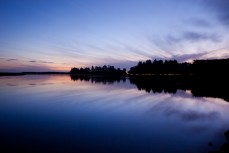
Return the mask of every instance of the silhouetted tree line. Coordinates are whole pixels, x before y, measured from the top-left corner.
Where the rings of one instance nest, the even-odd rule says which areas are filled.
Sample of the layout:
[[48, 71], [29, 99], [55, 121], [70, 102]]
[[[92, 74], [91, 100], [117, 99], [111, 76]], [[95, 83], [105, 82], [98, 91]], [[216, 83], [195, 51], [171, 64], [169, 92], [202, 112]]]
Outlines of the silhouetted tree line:
[[115, 76], [124, 76], [128, 73], [126, 73], [126, 69], [122, 69], [122, 70], [119, 68], [116, 69], [114, 66], [107, 66], [105, 65], [101, 67], [99, 66], [94, 66], [96, 67], [92, 66], [90, 69], [89, 67], [83, 68], [71, 68], [71, 69], [70, 73], [73, 74], [83, 74], [98, 75]]
[[166, 60], [164, 61], [155, 59], [153, 62], [151, 60], [147, 60], [144, 62], [140, 61], [137, 65], [130, 68], [129, 74], [148, 74], [159, 75], [170, 74], [191, 75], [189, 74], [198, 75], [205, 75], [203, 76], [209, 75], [213, 75], [217, 76], [228, 75], [227, 71], [229, 70], [225, 69], [229, 67], [229, 59], [209, 60], [194, 60], [193, 64], [187, 62], [183, 63], [179, 63], [175, 60]]
[[[206, 76], [210, 77], [213, 75], [217, 77], [218, 76], [222, 78], [224, 76], [228, 76], [229, 74], [227, 69], [225, 69], [229, 67], [229, 59], [203, 60], [194, 60], [193, 64], [185, 62], [183, 63], [179, 63], [175, 60], [156, 60], [156, 59], [153, 61], [149, 60], [143, 61], [139, 61], [139, 63], [135, 66], [131, 67], [128, 73], [132, 75], [186, 75], [194, 75], [199, 77], [200, 76]], [[70, 72], [72, 74], [85, 74], [96, 75], [117, 76], [127, 76], [126, 69], [115, 68], [114, 66], [107, 66], [105, 65], [101, 67], [99, 66], [92, 66], [90, 69], [89, 67], [83, 68], [72, 68]]]
[[[130, 76], [130, 82], [136, 85], [139, 90], [145, 90], [146, 92], [161, 93], [161, 92], [168, 93], [176, 93], [177, 90], [191, 90], [193, 96], [200, 97], [210, 97], [221, 98], [229, 102], [229, 94], [227, 89], [229, 86], [229, 74], [227, 69], [229, 66], [229, 59], [221, 59], [219, 60], [196, 60], [192, 63], [179, 63], [175, 60], [153, 60], [155, 61], [148, 60], [144, 62], [139, 62], [137, 66], [131, 67], [129, 72]], [[76, 81], [77, 79], [95, 82], [108, 83], [120, 82], [120, 76], [127, 76], [126, 69], [117, 69], [113, 66], [93, 67], [89, 68], [72, 68], [70, 72], [72, 74], [71, 79]], [[101, 76], [98, 78], [96, 77], [92, 78], [89, 76], [97, 75]], [[76, 75], [74, 74], [83, 74], [81, 75]]]
[[147, 60], [144, 62], [140, 61], [136, 66], [130, 68], [129, 74], [152, 74], [156, 75], [163, 74], [190, 74], [191, 72], [191, 64], [186, 62], [184, 63], [179, 63], [175, 60], [166, 60], [164, 61], [160, 60], [156, 60], [156, 59], [152, 62], [151, 60]]
[[[137, 66], [131, 67], [129, 73], [133, 75], [130, 78], [131, 83], [136, 84], [139, 90], [144, 90], [147, 92], [161, 92], [176, 93], [176, 89], [185, 90], [191, 90], [193, 96], [200, 97], [212, 97], [221, 98], [229, 102], [229, 93], [227, 89], [229, 86], [229, 79], [228, 81], [229, 75], [228, 71], [229, 65], [229, 59], [216, 59], [214, 60], [196, 60], [192, 63], [179, 63], [175, 60], [166, 61], [158, 60], [153, 60], [155, 61], [148, 60], [144, 62], [138, 62]], [[146, 75], [149, 74], [150, 76]], [[171, 74], [173, 75], [166, 75]]]
[[220, 76], [224, 76], [229, 74], [228, 72], [229, 64], [229, 59], [216, 59], [214, 60], [194, 60], [194, 61], [192, 65], [193, 73], [197, 75], [209, 75]]

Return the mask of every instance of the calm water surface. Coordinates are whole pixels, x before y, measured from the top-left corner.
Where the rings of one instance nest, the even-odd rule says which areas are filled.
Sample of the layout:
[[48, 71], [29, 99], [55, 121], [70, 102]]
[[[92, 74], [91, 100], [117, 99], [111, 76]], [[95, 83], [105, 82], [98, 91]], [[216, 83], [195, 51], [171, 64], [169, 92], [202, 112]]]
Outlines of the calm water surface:
[[[184, 91], [178, 90], [176, 94], [162, 93], [148, 93], [143, 90], [139, 91], [135, 85], [130, 83], [128, 79], [118, 82], [98, 82], [82, 80], [71, 80], [70, 76], [66, 75], [28, 75], [24, 76], [0, 77], [0, 152], [3, 150], [10, 152], [14, 150], [28, 152], [69, 152], [82, 153], [86, 152], [127, 153], [203, 153], [217, 148], [225, 141], [223, 135], [224, 131], [229, 129], [229, 103], [221, 99], [217, 98], [193, 97], [190, 91]], [[213, 147], [208, 146], [209, 141], [213, 142]]]

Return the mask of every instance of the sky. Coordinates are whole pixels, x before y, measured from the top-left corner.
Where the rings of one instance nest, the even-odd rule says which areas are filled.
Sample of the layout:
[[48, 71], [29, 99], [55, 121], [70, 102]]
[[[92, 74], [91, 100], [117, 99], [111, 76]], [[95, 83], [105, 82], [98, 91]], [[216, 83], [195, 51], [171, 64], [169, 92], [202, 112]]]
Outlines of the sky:
[[140, 61], [151, 59], [175, 59], [181, 62], [192, 62], [193, 59], [202, 59], [229, 58], [229, 0], [0, 0], [0, 72], [42, 71], [68, 71], [73, 67], [90, 67], [93, 65], [113, 65], [117, 67], [129, 69]]

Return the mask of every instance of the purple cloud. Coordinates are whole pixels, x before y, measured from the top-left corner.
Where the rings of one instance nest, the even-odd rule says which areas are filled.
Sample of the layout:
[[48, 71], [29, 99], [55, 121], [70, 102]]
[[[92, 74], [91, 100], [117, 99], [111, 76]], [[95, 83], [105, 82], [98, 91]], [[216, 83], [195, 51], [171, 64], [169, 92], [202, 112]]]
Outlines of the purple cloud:
[[188, 31], [183, 33], [182, 39], [186, 40], [195, 41], [193, 42], [198, 41], [204, 41], [208, 40], [214, 42], [218, 42], [220, 41], [220, 37], [217, 35], [215, 34], [201, 33]]
[[227, 0], [205, 0], [204, 3], [207, 7], [208, 8], [212, 11], [213, 11], [220, 22], [224, 25], [228, 27], [229, 25], [229, 1]]

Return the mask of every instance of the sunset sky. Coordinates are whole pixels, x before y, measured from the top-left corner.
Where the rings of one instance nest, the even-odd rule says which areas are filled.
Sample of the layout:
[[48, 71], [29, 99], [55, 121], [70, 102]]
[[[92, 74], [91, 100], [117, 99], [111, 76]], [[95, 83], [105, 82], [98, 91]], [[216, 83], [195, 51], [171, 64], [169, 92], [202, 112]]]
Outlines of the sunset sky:
[[139, 60], [156, 59], [176, 59], [180, 62], [189, 61], [193, 59], [229, 58], [229, 0], [0, 0], [0, 71], [4, 72], [37, 71], [69, 71], [71, 67], [82, 67], [96, 65], [101, 66], [105, 64], [128, 69], [130, 66], [134, 66]]

